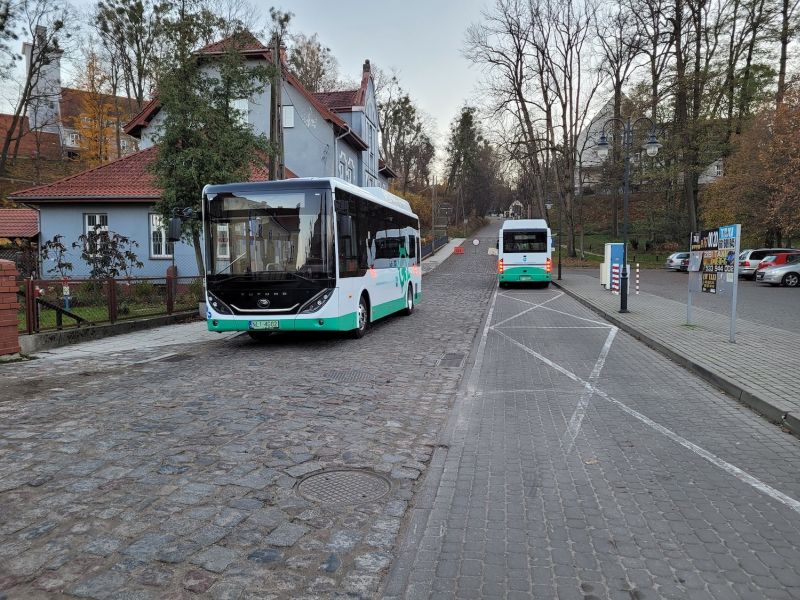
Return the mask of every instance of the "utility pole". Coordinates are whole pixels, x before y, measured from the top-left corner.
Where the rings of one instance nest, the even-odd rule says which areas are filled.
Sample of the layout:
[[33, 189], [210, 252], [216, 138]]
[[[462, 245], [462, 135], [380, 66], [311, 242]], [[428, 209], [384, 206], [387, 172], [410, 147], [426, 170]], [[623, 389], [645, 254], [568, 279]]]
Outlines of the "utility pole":
[[275, 71], [271, 80], [270, 101], [270, 141], [274, 152], [269, 161], [269, 180], [273, 181], [285, 178], [283, 138], [283, 133], [281, 113], [282, 69], [280, 53], [281, 49], [280, 33], [276, 31], [273, 37], [271, 50], [273, 67]]

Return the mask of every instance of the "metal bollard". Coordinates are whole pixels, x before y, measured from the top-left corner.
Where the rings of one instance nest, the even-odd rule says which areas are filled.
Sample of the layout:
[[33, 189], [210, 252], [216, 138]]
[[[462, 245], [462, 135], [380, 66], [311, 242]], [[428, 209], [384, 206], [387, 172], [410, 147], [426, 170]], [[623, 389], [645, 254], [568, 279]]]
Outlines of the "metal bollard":
[[639, 263], [636, 263], [636, 267], [635, 286], [635, 295], [638, 295], [639, 293], [640, 271], [640, 267]]

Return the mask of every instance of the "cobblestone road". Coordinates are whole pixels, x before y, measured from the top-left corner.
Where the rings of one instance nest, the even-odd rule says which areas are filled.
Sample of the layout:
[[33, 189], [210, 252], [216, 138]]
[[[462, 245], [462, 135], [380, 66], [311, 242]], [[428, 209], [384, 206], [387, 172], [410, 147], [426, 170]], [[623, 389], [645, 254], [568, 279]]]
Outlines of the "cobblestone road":
[[[360, 341], [328, 337], [275, 337], [271, 343], [258, 344], [245, 337], [86, 356], [78, 355], [0, 366], [0, 598], [78, 597], [99, 598], [223, 598], [374, 597], [394, 555], [393, 548], [417, 480], [425, 471], [463, 372], [463, 357], [468, 354], [491, 295], [493, 280], [485, 246], [446, 262], [424, 279], [424, 301], [411, 317], [392, 317], [379, 323]], [[370, 469], [383, 474], [392, 490], [380, 500], [352, 507], [317, 504], [298, 496], [296, 485], [305, 475], [336, 468]]]
[[[410, 516], [410, 526], [385, 590], [385, 598], [669, 599], [800, 599], [800, 442], [610, 325], [558, 290], [502, 289], [492, 303], [483, 339], [475, 355], [475, 365], [463, 385], [429, 475]], [[710, 412], [717, 415], [712, 423], [703, 417]]]

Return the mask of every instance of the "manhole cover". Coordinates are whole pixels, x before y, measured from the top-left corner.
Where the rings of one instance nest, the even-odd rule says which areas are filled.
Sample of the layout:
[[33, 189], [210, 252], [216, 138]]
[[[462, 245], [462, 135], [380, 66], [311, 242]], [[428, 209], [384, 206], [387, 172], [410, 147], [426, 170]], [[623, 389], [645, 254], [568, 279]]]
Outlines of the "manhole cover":
[[390, 490], [391, 485], [388, 480], [378, 474], [357, 470], [337, 470], [313, 474], [303, 480], [298, 484], [297, 491], [303, 498], [314, 502], [326, 504], [356, 504], [374, 501], [386, 495]]
[[445, 353], [437, 362], [437, 366], [444, 367], [455, 368], [459, 368], [463, 367], [465, 356], [463, 353]]
[[333, 381], [342, 382], [368, 382], [372, 381], [376, 378], [372, 373], [368, 372], [351, 369], [346, 369], [344, 370], [335, 370], [325, 371], [322, 373], [323, 377]]

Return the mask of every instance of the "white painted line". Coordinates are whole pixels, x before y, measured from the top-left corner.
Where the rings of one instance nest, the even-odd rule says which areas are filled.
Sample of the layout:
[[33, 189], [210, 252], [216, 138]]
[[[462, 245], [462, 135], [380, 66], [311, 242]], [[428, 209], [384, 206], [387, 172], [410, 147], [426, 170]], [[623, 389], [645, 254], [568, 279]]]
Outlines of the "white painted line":
[[491, 322], [497, 298], [497, 287], [495, 290], [490, 307], [476, 354], [476, 359], [471, 372], [467, 387], [468, 394], [474, 394], [476, 389], [477, 382], [484, 357], [485, 349], [488, 333], [491, 328]]
[[538, 393], [555, 392], [556, 389], [550, 388], [548, 389], [524, 389], [502, 390], [495, 390], [487, 391], [483, 390], [476, 392], [476, 395], [482, 395], [505, 394], [513, 394], [518, 393], [522, 394], [529, 393]]
[[607, 326], [589, 326], [591, 325], [583, 326], [521, 326], [507, 325], [502, 328], [506, 330], [513, 329], [601, 329], [606, 330], [610, 328]]
[[[615, 399], [599, 389], [594, 389], [597, 395], [615, 405], [626, 413], [701, 457], [726, 472], [764, 494], [782, 503], [800, 514], [800, 501], [793, 498], [766, 484], [744, 471], [661, 425], [653, 421], [644, 415]], [[528, 353], [573, 380], [586, 386], [590, 384], [570, 371], [508, 336], [501, 331], [493, 329], [494, 332], [508, 340]]]
[[[545, 301], [538, 304], [534, 304], [528, 301], [520, 300], [522, 302], [533, 306], [515, 315], [497, 323], [492, 327], [498, 327], [527, 313], [537, 308], [541, 307], [550, 302], [559, 298], [564, 295], [564, 292], [560, 292], [560, 293], [553, 297]], [[512, 299], [519, 300], [519, 299], [503, 294], [497, 294], [503, 297]]]
[[565, 455], [571, 452], [585, 416], [585, 410], [596, 391], [595, 386], [604, 365], [605, 361], [614, 339], [619, 329], [614, 326], [609, 332], [607, 338], [596, 363], [591, 373], [577, 406], [570, 419], [567, 430], [564, 437], [561, 441], [563, 447], [565, 444]]

